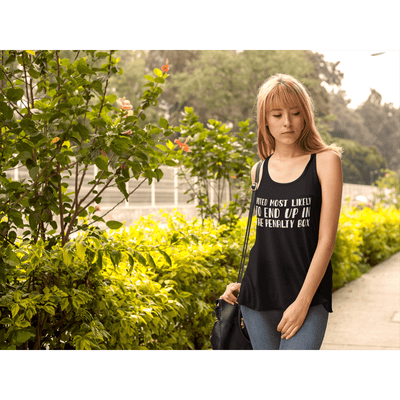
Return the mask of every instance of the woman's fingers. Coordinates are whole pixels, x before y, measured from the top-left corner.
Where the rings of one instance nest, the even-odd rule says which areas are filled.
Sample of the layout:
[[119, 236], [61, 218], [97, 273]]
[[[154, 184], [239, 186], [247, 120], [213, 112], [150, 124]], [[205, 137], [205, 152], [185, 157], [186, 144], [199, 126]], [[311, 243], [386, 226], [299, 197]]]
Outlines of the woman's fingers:
[[296, 326], [296, 327], [292, 329], [287, 331], [281, 338], [288, 340], [296, 334], [299, 329], [300, 328]]
[[227, 285], [225, 292], [220, 298], [221, 299], [232, 305], [237, 304], [238, 304], [237, 299], [237, 298], [234, 293], [234, 292], [239, 290], [241, 285], [241, 283], [231, 283]]
[[232, 305], [237, 304], [237, 301], [235, 297], [233, 296], [229, 296], [224, 294], [224, 295], [220, 297], [222, 299], [228, 303]]

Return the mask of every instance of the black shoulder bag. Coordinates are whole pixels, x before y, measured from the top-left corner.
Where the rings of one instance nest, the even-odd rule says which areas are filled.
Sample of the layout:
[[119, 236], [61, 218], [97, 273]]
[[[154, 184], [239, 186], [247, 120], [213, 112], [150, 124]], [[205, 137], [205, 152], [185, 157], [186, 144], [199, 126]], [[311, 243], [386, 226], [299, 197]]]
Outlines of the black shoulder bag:
[[[245, 326], [241, 315], [240, 306], [239, 304], [232, 305], [221, 299], [217, 299], [215, 308], [213, 314], [216, 318], [210, 339], [213, 350], [252, 350], [252, 346]], [[248, 220], [238, 278], [237, 282], [241, 283], [243, 275], [244, 265], [247, 250], [247, 246], [250, 233], [253, 212], [255, 204], [255, 193], [258, 187], [260, 169], [265, 161], [260, 161], [257, 166], [255, 181], [251, 186], [252, 194], [251, 204], [249, 212]]]

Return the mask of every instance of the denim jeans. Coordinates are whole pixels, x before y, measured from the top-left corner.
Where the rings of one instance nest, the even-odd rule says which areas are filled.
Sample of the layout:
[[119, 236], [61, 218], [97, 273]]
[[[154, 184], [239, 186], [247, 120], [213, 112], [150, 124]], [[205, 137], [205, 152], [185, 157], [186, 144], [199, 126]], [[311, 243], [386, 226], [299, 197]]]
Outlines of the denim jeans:
[[241, 305], [241, 312], [254, 350], [319, 350], [322, 344], [327, 325], [329, 313], [323, 305], [319, 305], [310, 307], [306, 317], [302, 326], [292, 338], [288, 339], [281, 339], [282, 333], [277, 331], [277, 327], [283, 315], [283, 311], [274, 310], [266, 311], [256, 311]]

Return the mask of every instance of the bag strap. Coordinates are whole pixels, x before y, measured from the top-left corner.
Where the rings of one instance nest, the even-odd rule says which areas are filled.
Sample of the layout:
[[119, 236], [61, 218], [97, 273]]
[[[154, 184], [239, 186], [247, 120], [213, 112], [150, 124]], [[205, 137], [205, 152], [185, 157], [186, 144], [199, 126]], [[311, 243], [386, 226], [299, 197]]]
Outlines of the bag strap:
[[253, 184], [251, 185], [252, 195], [251, 203], [248, 217], [248, 221], [246, 231], [244, 243], [243, 248], [241, 261], [238, 278], [237, 283], [241, 283], [244, 269], [245, 259], [247, 251], [247, 246], [249, 238], [251, 227], [253, 212], [255, 205], [255, 193], [258, 188], [259, 184], [259, 180], [260, 170], [263, 165], [265, 160], [260, 160], [257, 166], [255, 180]]

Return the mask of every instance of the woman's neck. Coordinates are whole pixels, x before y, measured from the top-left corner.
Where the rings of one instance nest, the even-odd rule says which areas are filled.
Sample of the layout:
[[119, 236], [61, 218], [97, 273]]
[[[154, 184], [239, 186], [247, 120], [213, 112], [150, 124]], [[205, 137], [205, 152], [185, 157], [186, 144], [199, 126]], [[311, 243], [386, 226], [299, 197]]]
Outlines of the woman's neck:
[[310, 154], [300, 149], [298, 146], [294, 147], [287, 147], [277, 146], [273, 152], [274, 156], [272, 157], [277, 160], [284, 161], [288, 160], [308, 154]]

